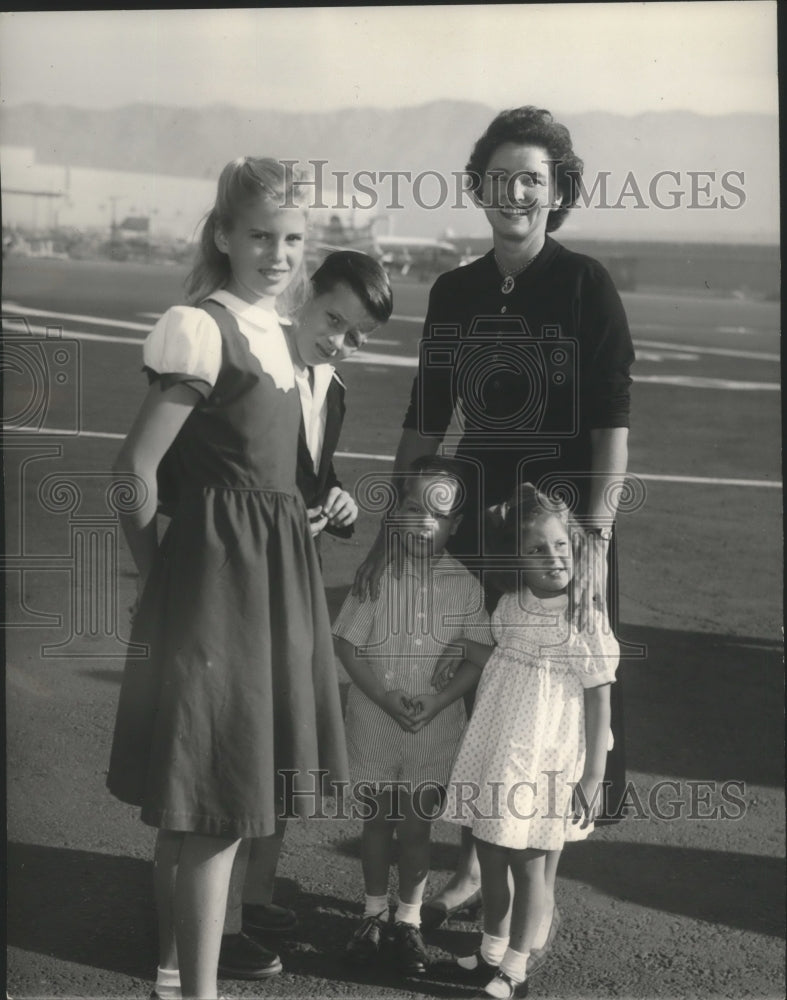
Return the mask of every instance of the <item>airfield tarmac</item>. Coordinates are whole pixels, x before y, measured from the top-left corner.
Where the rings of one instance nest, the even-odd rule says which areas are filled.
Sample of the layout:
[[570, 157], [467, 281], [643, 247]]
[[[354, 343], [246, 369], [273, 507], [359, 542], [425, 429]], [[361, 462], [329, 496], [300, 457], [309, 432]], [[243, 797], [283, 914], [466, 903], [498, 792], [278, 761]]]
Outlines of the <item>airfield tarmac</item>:
[[[628, 774], [639, 802], [648, 803], [658, 782], [672, 782], [670, 795], [565, 851], [557, 890], [565, 924], [548, 965], [532, 980], [531, 997], [727, 998], [784, 996], [784, 817], [779, 319], [779, 304], [650, 290], [623, 295], [637, 349], [629, 465], [644, 486], [644, 504], [619, 520], [621, 639], [647, 653], [623, 660]], [[122, 663], [125, 611], [134, 589], [130, 558], [122, 545], [116, 570], [112, 561], [118, 525], [106, 508], [76, 501], [59, 479], [78, 483], [87, 498], [103, 497], [109, 467], [142, 396], [141, 342], [157, 314], [181, 298], [179, 269], [136, 264], [8, 259], [4, 263], [3, 301], [6, 324], [6, 540], [9, 608], [7, 632], [8, 992], [11, 997], [146, 997], [156, 965], [150, 875], [153, 832], [106, 792], [104, 783]], [[400, 982], [383, 963], [370, 977], [355, 977], [340, 960], [362, 900], [357, 819], [291, 823], [279, 871], [278, 898], [299, 911], [300, 929], [279, 944], [286, 972], [267, 983], [222, 983], [227, 997], [373, 997], [472, 996], [432, 980]], [[397, 282], [394, 317], [343, 370], [349, 405], [336, 468], [347, 487], [367, 473], [389, 471], [412, 379], [429, 286]], [[365, 515], [351, 541], [325, 540], [323, 560], [329, 604], [335, 613], [372, 538], [377, 521]], [[98, 610], [94, 632], [80, 616], [78, 544], [91, 537], [110, 547], [101, 567], [110, 599]], [[427, 939], [435, 958], [476, 946], [475, 923], [453, 922]], [[436, 824], [432, 884], [443, 882], [455, 863], [458, 835], [454, 826]], [[40, 344], [47, 331], [62, 329], [62, 343], [50, 337], [43, 363]], [[726, 789], [743, 804], [724, 809], [723, 783]]]

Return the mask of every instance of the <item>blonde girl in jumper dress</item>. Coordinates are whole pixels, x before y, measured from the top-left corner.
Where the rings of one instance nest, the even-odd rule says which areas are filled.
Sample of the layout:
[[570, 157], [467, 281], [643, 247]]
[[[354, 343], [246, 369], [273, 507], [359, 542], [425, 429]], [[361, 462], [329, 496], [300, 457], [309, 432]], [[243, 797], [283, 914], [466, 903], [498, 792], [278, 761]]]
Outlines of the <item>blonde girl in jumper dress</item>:
[[[152, 382], [114, 467], [144, 485], [144, 503], [124, 520], [124, 531], [139, 573], [140, 598], [131, 640], [149, 646], [148, 658], [128, 661], [123, 677], [108, 778], [109, 790], [123, 801], [141, 806], [142, 821], [158, 829], [154, 877], [159, 923], [159, 995], [176, 995], [178, 967], [183, 997], [216, 998], [219, 951], [230, 871], [240, 838], [272, 835], [283, 802], [282, 773], [288, 771], [309, 785], [308, 771], [324, 766], [340, 779], [346, 775], [346, 752], [329, 621], [318, 560], [295, 475], [300, 406], [291, 359], [276, 308], [308, 283], [303, 264], [308, 188], [293, 171], [274, 159], [244, 157], [227, 164], [220, 176], [216, 203], [203, 226], [198, 262], [190, 278], [191, 307], [175, 306], [162, 316], [144, 344], [144, 365]], [[169, 525], [160, 544], [156, 528], [158, 481], [178, 484]], [[282, 969], [277, 955], [262, 956], [270, 975]]]
[[[544, 901], [546, 853], [588, 835], [601, 805], [601, 788], [609, 742], [610, 687], [618, 664], [619, 648], [603, 613], [598, 610], [588, 627], [577, 633], [571, 625], [567, 590], [584, 536], [565, 508], [525, 484], [502, 510], [502, 537], [509, 553], [515, 554], [516, 588], [504, 594], [491, 618], [496, 645], [482, 672], [473, 713], [453, 765], [444, 819], [471, 826], [481, 866], [485, 932], [480, 951], [457, 964], [486, 983], [486, 994], [502, 998], [527, 995], [526, 965], [541, 918]], [[508, 872], [514, 881], [510, 928], [506, 928], [510, 899]]]

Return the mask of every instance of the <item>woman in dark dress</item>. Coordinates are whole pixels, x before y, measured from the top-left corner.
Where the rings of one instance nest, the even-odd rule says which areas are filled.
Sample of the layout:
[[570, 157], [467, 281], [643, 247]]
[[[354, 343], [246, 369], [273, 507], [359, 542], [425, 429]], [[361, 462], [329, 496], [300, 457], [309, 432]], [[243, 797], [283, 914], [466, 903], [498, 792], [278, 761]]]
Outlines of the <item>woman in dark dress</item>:
[[[570, 251], [546, 235], [559, 227], [576, 200], [583, 163], [572, 150], [570, 133], [545, 110], [525, 106], [499, 114], [476, 144], [467, 167], [473, 194], [492, 227], [493, 250], [469, 265], [440, 276], [431, 290], [418, 367], [395, 461], [395, 479], [417, 456], [451, 448], [466, 465], [470, 504], [451, 550], [471, 568], [480, 567], [485, 554], [483, 510], [509, 498], [518, 482], [529, 481], [566, 499], [591, 536], [592, 560], [579, 572], [574, 613], [583, 618], [592, 603], [607, 599], [611, 621], [615, 623], [616, 564], [613, 535], [617, 496], [626, 471], [630, 375], [634, 355], [626, 317], [618, 294], [606, 270], [594, 259]], [[434, 925], [479, 899], [479, 876], [471, 841], [465, 841], [459, 869], [443, 890], [423, 907], [424, 923]], [[608, 757], [606, 813], [611, 818], [624, 786], [620, 683], [613, 686], [613, 729], [615, 748]], [[559, 917], [554, 910], [554, 881], [560, 852], [554, 852], [547, 861], [549, 900], [529, 972], [554, 936]], [[357, 593], [375, 588], [381, 567], [389, 559], [382, 530], [354, 582]], [[454, 417], [462, 428], [455, 443], [445, 436]]]

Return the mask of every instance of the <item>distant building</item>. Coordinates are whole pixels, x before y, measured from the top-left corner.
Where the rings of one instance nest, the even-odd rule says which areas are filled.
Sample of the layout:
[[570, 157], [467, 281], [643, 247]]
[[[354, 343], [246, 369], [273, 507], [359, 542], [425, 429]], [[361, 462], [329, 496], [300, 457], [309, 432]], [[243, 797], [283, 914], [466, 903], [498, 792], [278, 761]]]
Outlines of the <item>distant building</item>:
[[[108, 234], [125, 220], [146, 219], [146, 232], [134, 231], [136, 237], [147, 235], [152, 240], [163, 238], [193, 240], [202, 220], [213, 205], [217, 181], [204, 179], [43, 164], [39, 163], [32, 147], [0, 146], [0, 168], [2, 172], [2, 196], [3, 226], [34, 231], [62, 228], [103, 230]], [[367, 222], [373, 213], [341, 209], [314, 209], [311, 217], [316, 224], [327, 223], [332, 214], [352, 227], [360, 214]], [[330, 205], [330, 193], [322, 190], [322, 197]]]

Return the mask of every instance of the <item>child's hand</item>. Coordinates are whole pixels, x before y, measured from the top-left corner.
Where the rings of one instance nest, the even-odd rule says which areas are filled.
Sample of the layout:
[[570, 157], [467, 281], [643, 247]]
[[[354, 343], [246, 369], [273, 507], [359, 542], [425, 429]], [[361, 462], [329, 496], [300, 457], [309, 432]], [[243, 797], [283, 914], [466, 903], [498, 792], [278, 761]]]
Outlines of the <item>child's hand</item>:
[[325, 515], [322, 507], [315, 507], [307, 510], [311, 535], [314, 538], [319, 535], [328, 523], [328, 519]]
[[415, 712], [410, 729], [414, 734], [428, 724], [445, 707], [437, 695], [426, 694], [414, 696], [411, 703]]
[[130, 622], [133, 624], [139, 611], [140, 604], [146, 583], [147, 577], [139, 574], [136, 581], [136, 594], [132, 604], [128, 607]]
[[380, 705], [386, 713], [398, 723], [403, 730], [411, 733], [415, 712], [415, 708], [408, 694], [399, 688], [395, 690], [386, 691], [381, 700]]
[[603, 802], [603, 776], [588, 776], [584, 775], [575, 787], [573, 797], [573, 818], [572, 822], [580, 824], [580, 828], [584, 829], [595, 821], [601, 810]]
[[334, 486], [329, 492], [322, 507], [322, 511], [330, 525], [336, 527], [346, 527], [354, 523], [358, 516], [358, 508], [352, 496], [346, 491]]
[[461, 657], [452, 656], [447, 654], [442, 654], [435, 665], [431, 677], [431, 685], [439, 692], [443, 691], [448, 685], [453, 678], [462, 661]]

